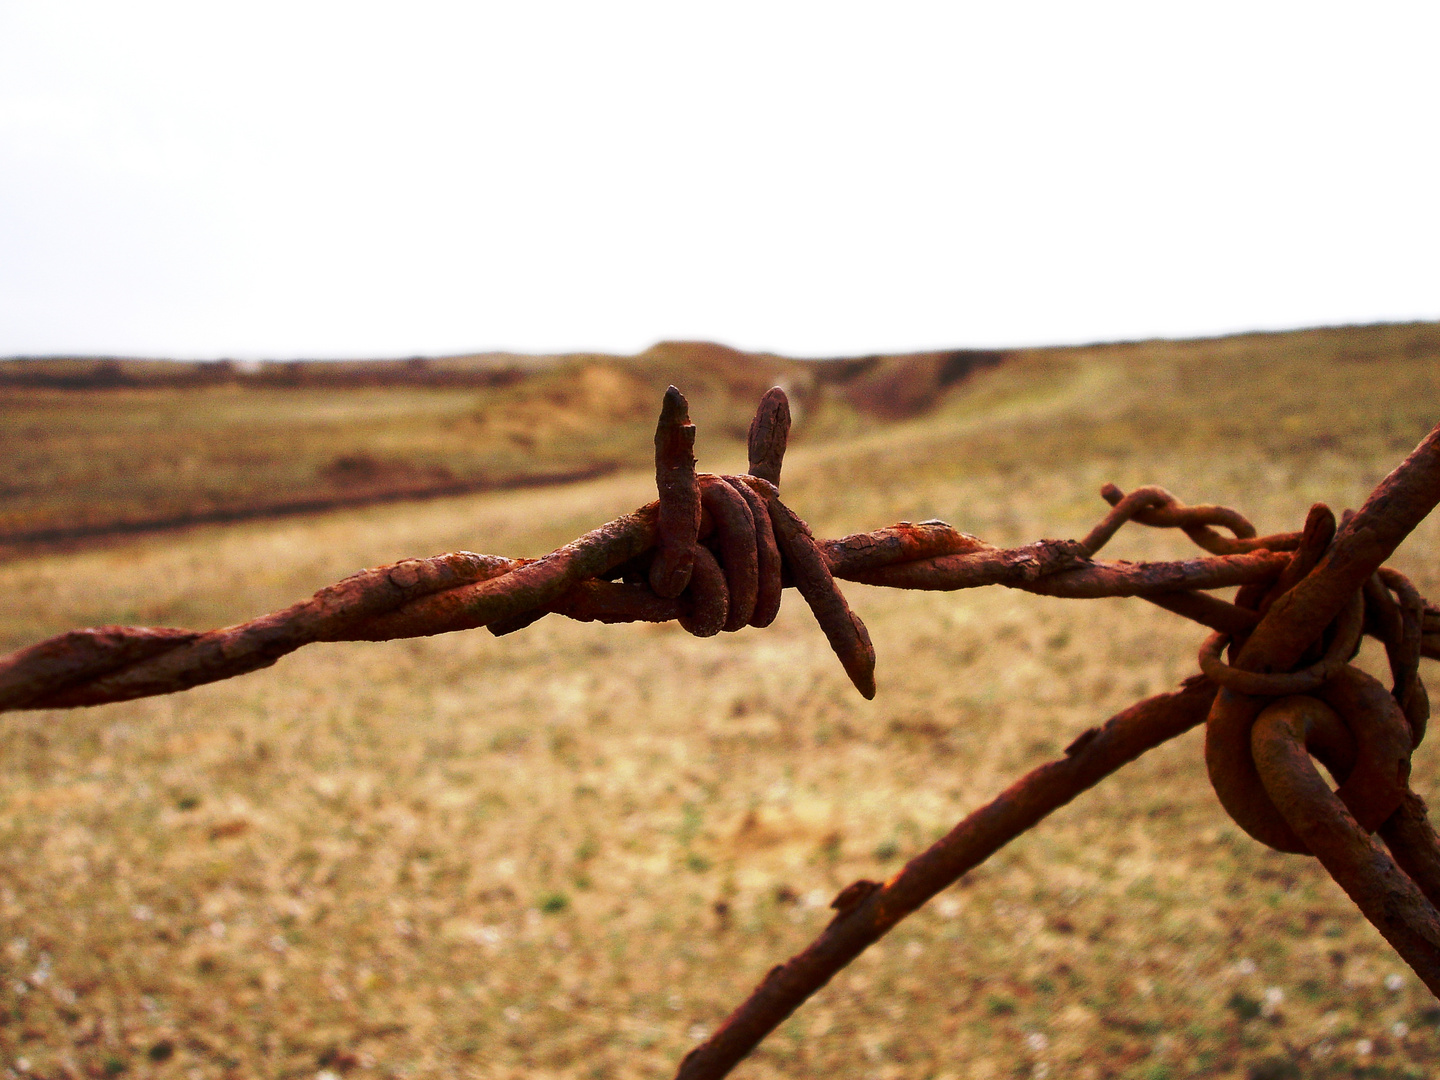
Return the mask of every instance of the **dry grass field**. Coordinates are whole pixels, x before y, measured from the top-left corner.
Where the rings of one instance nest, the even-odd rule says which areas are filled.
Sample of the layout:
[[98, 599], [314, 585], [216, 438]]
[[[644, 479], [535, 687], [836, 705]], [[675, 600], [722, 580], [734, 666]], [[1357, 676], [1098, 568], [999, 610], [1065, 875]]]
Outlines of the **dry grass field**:
[[[660, 1078], [774, 965], [825, 925], [830, 897], [857, 877], [883, 877], [1026, 769], [1056, 755], [1079, 731], [1190, 673], [1203, 631], [1139, 601], [1058, 601], [997, 589], [955, 594], [909, 594], [846, 586], [877, 644], [879, 697], [861, 700], [793, 592], [773, 628], [696, 641], [674, 626], [594, 626], [550, 618], [502, 640], [481, 631], [396, 643], [313, 646], [260, 673], [179, 695], [85, 710], [0, 715], [0, 1076]], [[1227, 820], [1209, 789], [1195, 731], [1083, 796], [931, 903], [809, 1002], [735, 1075], [746, 1078], [1235, 1078], [1440, 1076], [1440, 1008], [1313, 860], [1263, 850]], [[938, 516], [996, 543], [1081, 535], [1102, 511], [1100, 484], [1164, 483], [1183, 499], [1236, 505], [1264, 531], [1298, 527], [1312, 500], [1353, 507], [1440, 417], [1440, 330], [1423, 326], [1023, 353], [958, 385], [922, 416], [797, 442], [784, 471], [787, 500], [822, 536]], [[0, 650], [82, 624], [224, 625], [285, 604], [360, 567], [456, 548], [534, 556], [654, 496], [643, 470], [586, 483], [193, 530], [94, 550], [30, 555], [0, 563]], [[1440, 520], [1428, 520], [1393, 560], [1431, 597], [1440, 594]], [[1113, 542], [1114, 557], [1162, 558], [1186, 552], [1182, 537], [1132, 527]], [[701, 468], [743, 466], [735, 431], [699, 430]], [[1428, 743], [1415, 755], [1416, 790], [1440, 793], [1440, 755]]]
[[652, 458], [655, 401], [682, 371], [698, 422], [716, 437], [743, 437], [756, 400], [771, 384], [782, 381], [809, 416], [805, 438], [823, 438], [855, 430], [868, 418], [893, 419], [922, 412], [974, 365], [996, 362], [1003, 354], [959, 351], [809, 362], [695, 342], [661, 343], [636, 356], [496, 354], [431, 360], [267, 363], [262, 365], [60, 358], [0, 359], [0, 459], [8, 465], [0, 481], [0, 554], [40, 542], [411, 498], [513, 488], [643, 466]]

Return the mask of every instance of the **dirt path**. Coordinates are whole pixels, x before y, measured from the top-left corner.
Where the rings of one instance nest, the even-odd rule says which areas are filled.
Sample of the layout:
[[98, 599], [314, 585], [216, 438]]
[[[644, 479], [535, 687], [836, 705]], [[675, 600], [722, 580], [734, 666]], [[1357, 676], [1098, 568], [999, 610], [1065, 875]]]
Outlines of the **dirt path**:
[[460, 481], [420, 487], [403, 487], [387, 490], [309, 498], [247, 506], [240, 506], [133, 521], [121, 521], [0, 533], [0, 560], [42, 550], [70, 549], [111, 540], [188, 529], [196, 526], [271, 519], [398, 502], [419, 501], [489, 492], [560, 486], [604, 477], [619, 470], [617, 463], [604, 462], [581, 469], [537, 474], [505, 480]]

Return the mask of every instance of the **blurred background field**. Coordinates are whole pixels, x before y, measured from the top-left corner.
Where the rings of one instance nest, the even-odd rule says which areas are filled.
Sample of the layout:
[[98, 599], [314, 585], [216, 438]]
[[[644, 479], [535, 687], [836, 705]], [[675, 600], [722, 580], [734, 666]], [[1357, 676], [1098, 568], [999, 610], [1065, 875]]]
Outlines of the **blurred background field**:
[[661, 343], [638, 356], [493, 354], [399, 361], [252, 363], [45, 358], [0, 360], [0, 452], [12, 466], [0, 486], [0, 545], [52, 541], [419, 497], [505, 489], [593, 477], [644, 464], [652, 456], [654, 402], [682, 371], [699, 420], [716, 438], [743, 438], [756, 399], [776, 380], [785, 383], [819, 435], [856, 427], [858, 417], [891, 419], [923, 413], [944, 390], [976, 368], [1000, 361], [1001, 352], [962, 351], [807, 362], [702, 343]]
[[[1203, 631], [1139, 601], [1062, 602], [996, 589], [945, 595], [845, 587], [877, 644], [879, 697], [859, 699], [793, 593], [774, 627], [698, 642], [673, 626], [585, 626], [552, 617], [502, 640], [482, 631], [396, 643], [312, 646], [263, 672], [170, 697], [77, 711], [0, 715], [0, 1046], [11, 1071], [42, 1076], [433, 1076], [615, 1078], [664, 1076], [758, 980], [825, 925], [830, 897], [858, 877], [882, 877], [1083, 729], [1190, 674]], [[743, 428], [758, 391], [778, 378], [794, 387], [798, 418], [783, 481], [787, 500], [822, 536], [939, 516], [996, 544], [1081, 535], [1103, 511], [1099, 486], [1162, 483], [1184, 500], [1237, 506], [1264, 532], [1298, 527], [1313, 500], [1351, 507], [1440, 419], [1440, 326], [1413, 325], [1015, 352], [961, 365], [942, 354], [809, 365], [795, 361], [676, 346], [636, 358], [571, 358], [509, 367], [489, 385], [422, 378], [281, 385], [281, 372], [232, 372], [203, 385], [147, 384], [139, 368], [75, 386], [0, 372], [0, 434], [10, 466], [0, 508], [12, 534], [159, 520], [343, 489], [341, 458], [378, 463], [354, 501], [457, 478], [505, 487], [530, 474], [606, 466], [585, 482], [191, 528], [64, 551], [14, 543], [0, 569], [0, 650], [83, 624], [224, 625], [282, 606], [360, 567], [456, 548], [535, 556], [654, 496], [646, 461], [659, 387], [674, 381], [691, 396], [702, 469], [743, 468]], [[1224, 817], [1207, 782], [1195, 731], [1083, 796], [930, 904], [798, 1012], [736, 1076], [924, 1078], [1440, 1076], [1440, 1007], [1313, 861], [1260, 849]], [[1429, 596], [1440, 594], [1440, 522], [1428, 520], [1392, 560]], [[1184, 538], [1133, 527], [1115, 539], [1111, 557], [1178, 557]], [[1427, 744], [1415, 758], [1415, 789], [1440, 791], [1440, 762]]]

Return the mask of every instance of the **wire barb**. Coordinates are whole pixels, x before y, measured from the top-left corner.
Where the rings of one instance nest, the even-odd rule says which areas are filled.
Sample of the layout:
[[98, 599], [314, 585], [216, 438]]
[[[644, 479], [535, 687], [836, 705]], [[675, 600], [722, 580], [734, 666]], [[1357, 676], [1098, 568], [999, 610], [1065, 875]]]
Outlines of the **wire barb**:
[[791, 414], [787, 395], [781, 387], [777, 386], [767, 391], [762, 398], [748, 432], [749, 474], [765, 480], [778, 487], [791, 424]]
[[750, 483], [764, 499], [781, 555], [793, 575], [798, 589], [810, 607], [852, 683], [868, 701], [877, 694], [874, 678], [875, 651], [863, 622], [853, 613], [835, 582], [829, 565], [805, 523], [780, 501], [775, 486], [762, 478], [752, 477]]
[[659, 501], [655, 556], [649, 571], [650, 585], [657, 595], [666, 598], [678, 598], [690, 581], [701, 517], [701, 503], [693, 452], [696, 430], [689, 420], [687, 400], [673, 384], [666, 390], [655, 436], [656, 460], [656, 479]]

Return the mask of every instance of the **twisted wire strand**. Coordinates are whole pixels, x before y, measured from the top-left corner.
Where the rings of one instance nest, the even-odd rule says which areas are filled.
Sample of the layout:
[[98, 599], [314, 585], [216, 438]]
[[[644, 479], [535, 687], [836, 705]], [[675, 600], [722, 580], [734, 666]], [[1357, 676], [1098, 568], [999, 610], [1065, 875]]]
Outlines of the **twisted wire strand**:
[[[1278, 850], [1305, 854], [1311, 850], [1263, 780], [1251, 742], [1258, 718], [1277, 695], [1316, 691], [1331, 696], [1362, 675], [1346, 663], [1365, 624], [1385, 635], [1393, 666], [1401, 669], [1395, 693], [1365, 696], [1348, 710], [1351, 729], [1362, 719], [1379, 720], [1380, 711], [1401, 713], [1400, 704], [1410, 701], [1413, 712], [1400, 718], [1412, 750], [1424, 733], [1425, 716], [1418, 714], [1424, 691], [1409, 686], [1407, 642], [1413, 651], [1420, 597], [1399, 575], [1384, 578], [1382, 565], [1408, 533], [1440, 502], [1440, 426], [1374, 491], [1359, 511], [1347, 514], [1337, 530], [1331, 513], [1322, 506], [1313, 507], [1289, 567], [1263, 597], [1251, 592], [1262, 617], [1226, 666], [1219, 659], [1219, 644], [1213, 637], [1201, 651], [1202, 670], [1222, 685], [1207, 718], [1205, 755], [1212, 786], [1226, 811], [1250, 836]], [[1388, 609], [1376, 590], [1382, 586], [1402, 593], [1409, 618]], [[1333, 634], [1326, 656], [1316, 665], [1297, 672], [1294, 668], [1323, 641], [1327, 630]], [[1375, 603], [1365, 604], [1366, 589]]]

